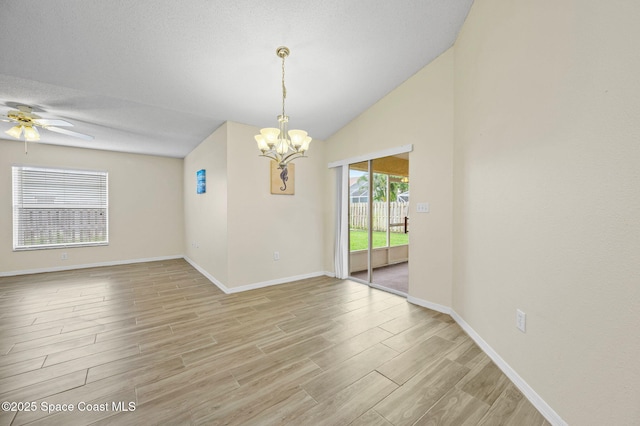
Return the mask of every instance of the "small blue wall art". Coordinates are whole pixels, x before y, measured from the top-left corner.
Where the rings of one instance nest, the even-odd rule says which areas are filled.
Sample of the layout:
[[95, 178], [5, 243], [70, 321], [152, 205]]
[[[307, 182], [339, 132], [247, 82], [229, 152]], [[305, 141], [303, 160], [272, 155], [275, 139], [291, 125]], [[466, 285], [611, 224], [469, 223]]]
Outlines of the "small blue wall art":
[[206, 169], [202, 169], [196, 172], [197, 182], [197, 194], [201, 194], [206, 193]]

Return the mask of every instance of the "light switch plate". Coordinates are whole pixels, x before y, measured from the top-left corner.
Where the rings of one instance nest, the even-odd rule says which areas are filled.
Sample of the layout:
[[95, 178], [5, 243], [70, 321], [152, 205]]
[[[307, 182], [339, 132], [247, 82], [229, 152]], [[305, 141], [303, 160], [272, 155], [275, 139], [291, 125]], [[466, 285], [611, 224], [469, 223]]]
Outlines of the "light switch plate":
[[518, 308], [516, 311], [516, 327], [521, 331], [524, 333], [526, 332], [526, 314]]
[[429, 203], [417, 203], [416, 207], [418, 213], [428, 213], [429, 211]]

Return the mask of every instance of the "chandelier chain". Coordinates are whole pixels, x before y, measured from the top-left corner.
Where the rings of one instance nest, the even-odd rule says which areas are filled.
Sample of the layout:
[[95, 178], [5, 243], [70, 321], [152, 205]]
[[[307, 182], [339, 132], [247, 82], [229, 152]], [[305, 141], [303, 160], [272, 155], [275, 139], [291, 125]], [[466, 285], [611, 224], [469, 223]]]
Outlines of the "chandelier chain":
[[286, 96], [285, 75], [285, 59], [286, 55], [282, 55], [282, 107], [282, 115], [284, 118], [285, 114], [285, 101]]

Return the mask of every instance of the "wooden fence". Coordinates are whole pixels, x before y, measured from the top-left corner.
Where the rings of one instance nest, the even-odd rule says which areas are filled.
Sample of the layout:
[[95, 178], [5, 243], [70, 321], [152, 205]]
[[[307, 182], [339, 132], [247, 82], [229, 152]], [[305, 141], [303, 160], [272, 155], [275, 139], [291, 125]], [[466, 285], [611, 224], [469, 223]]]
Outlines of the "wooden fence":
[[[389, 211], [387, 211], [387, 202], [374, 202], [372, 208], [373, 211], [372, 218], [373, 231], [386, 231], [388, 223], [399, 224], [391, 228], [391, 232], [404, 232], [404, 219], [409, 213], [409, 203], [393, 202], [389, 203]], [[350, 229], [368, 229], [368, 203], [350, 203]]]
[[28, 208], [20, 208], [20, 220], [18, 224], [16, 244], [20, 246], [86, 243], [102, 242], [107, 240], [107, 232], [106, 209], [102, 208]]

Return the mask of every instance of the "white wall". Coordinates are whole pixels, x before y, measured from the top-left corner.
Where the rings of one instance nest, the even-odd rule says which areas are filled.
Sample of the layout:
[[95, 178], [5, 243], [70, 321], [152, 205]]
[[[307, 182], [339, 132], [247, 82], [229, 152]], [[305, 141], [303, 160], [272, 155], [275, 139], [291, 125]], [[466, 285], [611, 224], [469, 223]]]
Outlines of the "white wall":
[[[327, 161], [333, 162], [413, 143], [414, 150], [410, 153], [409, 166], [411, 201], [409, 243], [409, 295], [422, 300], [446, 306], [452, 306], [452, 247], [453, 89], [453, 51], [450, 49], [327, 140]], [[325, 224], [327, 238], [325, 258], [326, 270], [333, 270], [333, 239], [335, 222], [332, 209]], [[335, 171], [327, 171], [326, 176], [326, 203], [331, 209], [335, 208]], [[416, 202], [430, 202], [429, 214], [417, 214], [415, 208]]]
[[[142, 259], [181, 256], [183, 252], [182, 163], [181, 159], [120, 153], [31, 143], [26, 156], [23, 142], [0, 140], [0, 274], [18, 273], [23, 271], [44, 270], [94, 264], [120, 262]], [[109, 222], [110, 242], [108, 246], [12, 252], [12, 197], [11, 166], [19, 164], [50, 167], [103, 170], [109, 172]], [[68, 254], [68, 260], [61, 260], [62, 251]]]
[[[639, 3], [630, 1], [565, 1], [511, 2], [482, 0], [475, 2], [455, 46], [455, 231], [453, 308], [566, 421], [575, 425], [640, 425], [640, 331], [640, 106]], [[527, 313], [527, 331], [525, 335], [514, 328], [516, 307]]]
[[[227, 198], [227, 124], [223, 124], [191, 152], [184, 158], [184, 177], [185, 247], [184, 252], [187, 258], [205, 270], [212, 276], [224, 284], [228, 281], [228, 258], [227, 249], [228, 243], [227, 220], [228, 215]], [[196, 171], [206, 169], [206, 192], [202, 194], [196, 194]]]

